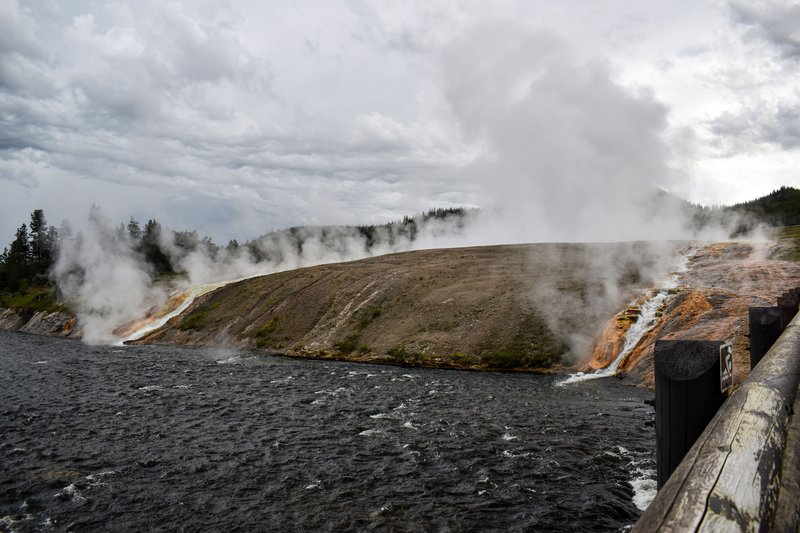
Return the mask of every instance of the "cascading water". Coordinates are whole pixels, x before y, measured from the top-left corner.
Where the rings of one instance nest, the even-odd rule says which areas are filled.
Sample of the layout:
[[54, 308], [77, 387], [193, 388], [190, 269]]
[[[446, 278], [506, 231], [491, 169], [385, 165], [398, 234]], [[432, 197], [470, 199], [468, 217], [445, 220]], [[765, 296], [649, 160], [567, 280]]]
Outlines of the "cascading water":
[[[688, 270], [688, 263], [691, 251], [681, 257], [679, 264], [660, 289], [653, 290], [646, 302], [641, 305], [638, 319], [626, 332], [624, 345], [616, 359], [607, 367], [592, 373], [585, 374], [580, 372], [556, 383], [556, 387], [563, 387], [569, 384], [603, 378], [615, 375], [620, 365], [646, 334], [657, 324], [658, 312], [666, 301], [671, 292], [678, 284], [679, 277]], [[634, 492], [633, 500], [637, 508], [643, 511], [647, 509], [657, 493], [655, 477], [656, 473], [654, 469], [644, 467], [635, 461], [631, 461], [633, 477], [629, 482]]]
[[671, 274], [661, 288], [653, 291], [650, 297], [640, 308], [640, 312], [637, 320], [626, 332], [624, 345], [616, 359], [607, 367], [591, 373], [578, 372], [559, 382], [559, 387], [573, 383], [607, 377], [615, 375], [620, 365], [646, 334], [657, 324], [658, 312], [670, 294], [670, 290], [677, 287], [679, 276], [687, 271], [688, 267], [689, 253], [681, 257], [678, 267]]
[[[135, 330], [126, 332], [117, 344], [120, 345], [125, 342], [140, 339], [145, 335], [160, 328], [165, 325], [168, 321], [182, 313], [199, 297], [231, 282], [231, 281], [222, 282], [202, 285], [189, 289], [180, 294], [176, 297], [171, 298], [167, 305], [167, 309], [163, 309], [159, 312], [150, 316], [147, 320], [143, 321]], [[170, 303], [174, 304], [178, 304], [174, 309], [168, 310]]]

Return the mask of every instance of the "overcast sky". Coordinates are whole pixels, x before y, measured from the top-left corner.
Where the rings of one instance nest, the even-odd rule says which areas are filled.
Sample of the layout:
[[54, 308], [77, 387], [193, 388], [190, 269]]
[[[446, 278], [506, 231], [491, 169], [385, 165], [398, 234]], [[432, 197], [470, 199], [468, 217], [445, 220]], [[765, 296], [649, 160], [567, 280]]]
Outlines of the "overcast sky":
[[382, 222], [433, 207], [460, 205], [535, 210], [543, 216], [575, 199], [591, 203], [657, 185], [700, 203], [731, 203], [763, 195], [782, 185], [800, 186], [800, 6], [799, 2], [687, 1], [373, 1], [110, 1], [0, 0], [0, 247], [35, 208], [43, 208], [51, 223], [84, 220], [92, 202], [101, 206], [113, 221], [154, 218], [175, 229], [196, 229], [222, 243], [231, 238], [247, 239], [289, 225]]

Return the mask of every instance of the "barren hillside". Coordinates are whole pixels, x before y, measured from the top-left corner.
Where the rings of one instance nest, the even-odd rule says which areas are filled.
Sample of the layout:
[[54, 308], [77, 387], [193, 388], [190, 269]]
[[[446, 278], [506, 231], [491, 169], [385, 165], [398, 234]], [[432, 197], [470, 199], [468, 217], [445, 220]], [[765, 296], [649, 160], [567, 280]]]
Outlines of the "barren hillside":
[[[200, 298], [181, 316], [137, 342], [194, 346], [222, 346], [310, 357], [462, 368], [548, 370], [573, 362], [568, 353], [577, 332], [585, 332], [590, 338], [621, 305], [649, 282], [630, 261], [633, 256], [642, 264], [652, 263], [647, 246], [632, 243], [586, 245], [542, 244], [417, 251], [377, 257], [354, 262], [319, 266], [260, 277], [226, 286]], [[605, 257], [614, 267], [610, 270], [591, 267], [596, 257]], [[608, 291], [610, 274], [615, 290]]]

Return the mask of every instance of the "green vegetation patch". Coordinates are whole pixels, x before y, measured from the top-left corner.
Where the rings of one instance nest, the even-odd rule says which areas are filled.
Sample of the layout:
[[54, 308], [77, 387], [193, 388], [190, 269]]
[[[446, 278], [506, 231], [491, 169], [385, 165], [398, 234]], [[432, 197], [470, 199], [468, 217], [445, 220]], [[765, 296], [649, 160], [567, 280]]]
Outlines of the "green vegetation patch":
[[401, 345], [389, 349], [387, 353], [395, 364], [405, 365], [409, 365], [414, 363], [418, 359], [417, 355], [408, 351], [405, 347]]
[[264, 347], [270, 345], [273, 341], [273, 335], [277, 332], [280, 327], [280, 317], [273, 317], [256, 332], [256, 343], [258, 347]]
[[348, 354], [357, 350], [362, 353], [369, 353], [369, 347], [365, 345], [360, 345], [361, 336], [370, 324], [381, 315], [383, 311], [380, 306], [372, 306], [360, 315], [355, 325], [355, 331], [340, 341], [333, 345], [336, 350], [342, 354]]
[[4, 294], [0, 295], [0, 307], [26, 311], [32, 314], [39, 311], [52, 312], [60, 312], [71, 313], [68, 308], [58, 302], [56, 289], [48, 286], [32, 287], [22, 292], [11, 294]]
[[341, 341], [334, 344], [334, 348], [336, 348], [339, 352], [343, 354], [347, 354], [351, 353], [357, 349], [360, 339], [360, 334], [351, 334]]
[[220, 301], [216, 301], [204, 308], [196, 310], [188, 314], [175, 328], [182, 331], [197, 330], [202, 330], [205, 326], [208, 313], [220, 306]]
[[566, 347], [554, 337], [542, 320], [536, 314], [528, 314], [524, 318], [512, 340], [505, 343], [499, 342], [495, 339], [488, 339], [484, 344], [480, 358], [481, 362], [489, 368], [503, 369], [524, 368], [534, 369], [551, 367], [560, 363], [562, 354], [566, 352]]
[[800, 261], [800, 226], [787, 226], [774, 229], [774, 237], [778, 242], [778, 246], [770, 253], [770, 258], [788, 261]]
[[368, 309], [359, 319], [357, 326], [357, 331], [363, 332], [376, 318], [380, 317], [382, 313], [382, 309], [378, 306], [373, 306]]

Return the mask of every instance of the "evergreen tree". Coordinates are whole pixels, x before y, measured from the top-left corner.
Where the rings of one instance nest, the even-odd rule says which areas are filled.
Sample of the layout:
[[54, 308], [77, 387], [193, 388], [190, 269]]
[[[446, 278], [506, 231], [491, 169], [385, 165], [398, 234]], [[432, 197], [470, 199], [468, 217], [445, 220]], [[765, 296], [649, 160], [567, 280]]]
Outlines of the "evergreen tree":
[[17, 229], [15, 239], [11, 244], [5, 256], [5, 260], [2, 265], [2, 276], [6, 290], [13, 292], [26, 288], [28, 284], [28, 278], [31, 267], [31, 256], [29, 238], [27, 226], [24, 224]]
[[151, 219], [145, 224], [141, 242], [140, 249], [147, 262], [153, 269], [156, 274], [172, 273], [173, 269], [167, 256], [162, 250], [160, 245], [161, 233], [161, 226], [156, 220]]
[[47, 284], [47, 274], [52, 264], [55, 247], [57, 243], [57, 232], [51, 230], [47, 223], [44, 213], [42, 209], [36, 209], [31, 213], [30, 232], [30, 268], [29, 273], [31, 282], [36, 285]]
[[142, 238], [142, 231], [140, 226], [138, 222], [131, 216], [127, 226], [128, 235], [134, 244], [138, 244]]
[[30, 228], [30, 275], [34, 278], [46, 275], [51, 263], [51, 252], [50, 245], [48, 241], [48, 229], [46, 220], [42, 209], [36, 209], [31, 213]]

